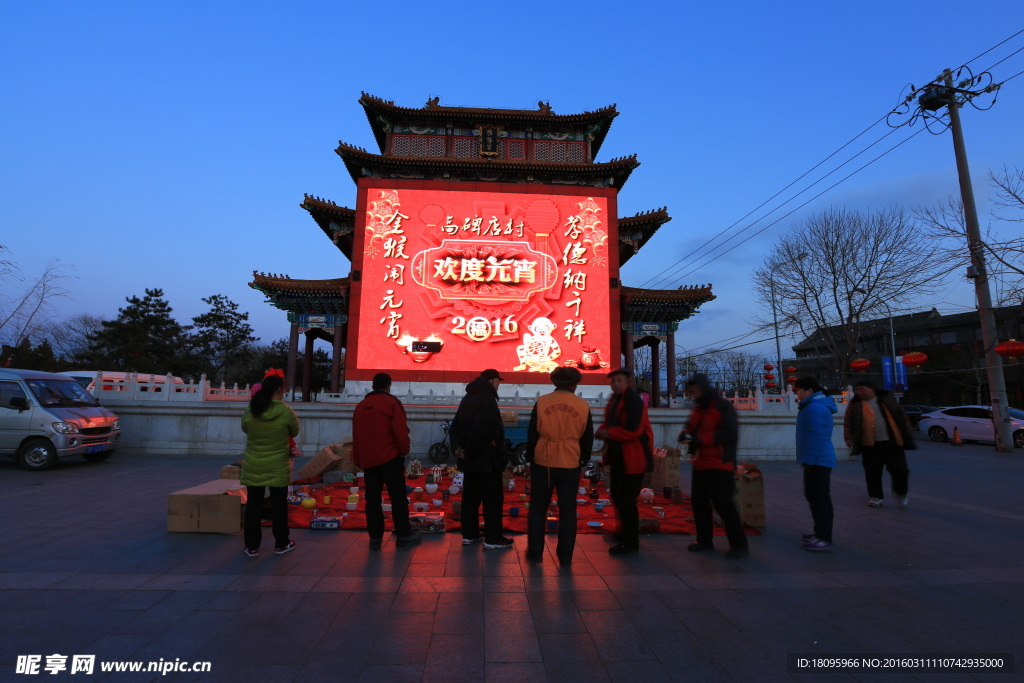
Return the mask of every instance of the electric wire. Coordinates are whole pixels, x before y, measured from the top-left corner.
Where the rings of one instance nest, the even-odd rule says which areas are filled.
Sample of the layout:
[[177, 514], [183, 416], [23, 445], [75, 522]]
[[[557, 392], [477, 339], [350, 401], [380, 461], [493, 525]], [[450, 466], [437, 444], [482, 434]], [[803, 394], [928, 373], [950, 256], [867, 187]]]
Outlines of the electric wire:
[[[729, 226], [720, 231], [715, 235], [697, 248], [692, 250], [685, 256], [677, 260], [675, 264], [669, 266], [658, 273], [644, 283], [641, 287], [648, 287], [651, 283], [659, 284], [674, 277], [676, 272], [709, 255], [714, 251], [729, 242], [734, 238], [754, 226], [758, 222], [769, 216], [777, 210], [781, 208], [804, 192], [823, 180], [843, 166], [851, 161], [868, 149], [876, 144], [889, 135], [884, 136], [832, 171], [828, 174], [778, 206], [767, 214], [756, 220], [746, 228], [719, 245], [713, 247], [704, 254], [699, 256], [694, 256], [709, 244], [717, 240], [734, 227], [777, 197], [787, 190], [858, 139], [873, 128], [879, 123], [887, 118], [888, 114], [886, 114], [863, 130], [850, 140], [802, 175]], [[1024, 33], [1024, 28], [1003, 40], [963, 64], [966, 65], [973, 62], [1014, 38]], [[1024, 49], [1021, 48], [1000, 60], [986, 70], [989, 70], [1000, 64]], [[676, 280], [681, 279], [696, 271], [692, 270], [684, 275], [675, 278]], [[1003, 83], [1024, 73], [1021, 72], [1003, 81]], [[701, 268], [716, 260], [715, 259], [706, 263]], [[756, 235], [763, 231], [763, 229], [754, 234]], [[684, 260], [688, 263], [683, 264]], [[857, 171], [867, 167], [865, 166]]]
[[660, 282], [659, 278], [666, 272], [674, 268], [677, 264], [690, 258], [710, 243], [716, 240], [727, 232], [773, 200], [818, 168], [880, 123], [887, 118], [888, 114], [877, 120], [826, 157], [813, 167], [743, 216], [682, 258], [673, 265], [668, 267], [645, 282], [641, 287], [646, 287], [648, 283], [656, 281]]
[[718, 259], [732, 251], [794, 213], [853, 176], [901, 146], [915, 137], [926, 129], [921, 127], [914, 133], [846, 176], [782, 216], [773, 221], [759, 230], [715, 257], [676, 277], [676, 280], [680, 280], [706, 267]]

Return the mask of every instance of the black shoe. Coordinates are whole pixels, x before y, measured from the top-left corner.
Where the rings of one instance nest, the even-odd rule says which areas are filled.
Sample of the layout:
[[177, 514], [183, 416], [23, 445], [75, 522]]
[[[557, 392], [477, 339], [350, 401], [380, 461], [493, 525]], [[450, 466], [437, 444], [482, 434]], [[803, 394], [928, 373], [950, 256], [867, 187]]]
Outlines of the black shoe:
[[632, 546], [621, 543], [620, 544], [613, 546], [608, 549], [608, 553], [615, 555], [621, 555], [634, 553], [638, 552], [639, 548], [638, 546]]
[[380, 550], [382, 546], [382, 540], [384, 539], [378, 538], [371, 538], [369, 542], [369, 548], [372, 550]]
[[725, 554], [726, 559], [732, 560], [745, 558], [749, 556], [749, 550], [746, 548], [733, 548], [728, 551]]
[[568, 566], [572, 564], [572, 554], [560, 554], [557, 556], [559, 563], [563, 566]]
[[543, 551], [527, 551], [525, 555], [526, 560], [532, 562], [543, 562]]
[[413, 532], [407, 536], [399, 536], [396, 542], [397, 547], [404, 547], [416, 545], [421, 543], [422, 538], [417, 532]]
[[710, 543], [693, 542], [687, 546], [687, 550], [693, 552], [697, 552], [710, 550], [714, 550], [714, 545]]

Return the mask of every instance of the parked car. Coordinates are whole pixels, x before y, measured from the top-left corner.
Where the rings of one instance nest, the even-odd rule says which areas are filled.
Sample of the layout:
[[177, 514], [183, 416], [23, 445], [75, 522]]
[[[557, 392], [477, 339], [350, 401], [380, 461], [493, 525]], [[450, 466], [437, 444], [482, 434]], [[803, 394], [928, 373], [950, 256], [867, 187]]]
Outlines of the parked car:
[[921, 417], [925, 414], [937, 411], [940, 409], [933, 406], [911, 405], [901, 405], [907, 415], [913, 429], [918, 429], [918, 424]]
[[106, 460], [118, 447], [121, 434], [118, 416], [100, 405], [77, 381], [65, 375], [13, 369], [0, 369], [0, 454], [16, 458], [21, 467], [31, 470], [44, 470], [55, 466], [60, 458], [80, 455], [92, 462]]
[[[983, 406], [961, 406], [945, 408], [923, 415], [920, 419], [920, 429], [928, 435], [931, 440], [939, 442], [946, 442], [953, 436], [954, 428], [958, 430], [961, 439], [965, 441], [985, 441], [994, 442], [995, 439], [991, 408]], [[1009, 412], [1014, 445], [1019, 448], [1024, 448], [1024, 411], [1010, 407]]]

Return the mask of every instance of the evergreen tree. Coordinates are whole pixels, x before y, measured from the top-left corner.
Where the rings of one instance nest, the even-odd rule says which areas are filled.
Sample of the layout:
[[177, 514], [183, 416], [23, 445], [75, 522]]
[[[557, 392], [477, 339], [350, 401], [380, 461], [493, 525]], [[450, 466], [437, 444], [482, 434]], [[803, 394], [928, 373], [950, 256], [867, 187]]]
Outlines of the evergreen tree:
[[217, 294], [201, 300], [211, 306], [208, 312], [193, 318], [194, 327], [197, 331], [194, 338], [211, 381], [230, 383], [244, 380], [246, 359], [253, 354], [253, 345], [260, 340], [252, 335], [253, 329], [248, 323], [249, 314], [238, 311], [239, 306], [224, 295]]
[[173, 309], [163, 297], [163, 289], [145, 289], [145, 297], [134, 296], [126, 298], [128, 306], [119, 309], [118, 316], [114, 321], [103, 321], [100, 330], [88, 336], [88, 348], [79, 359], [95, 369], [105, 370], [160, 374], [171, 372], [177, 375], [195, 376], [199, 368], [194, 352], [194, 341], [190, 334], [192, 328], [178, 323], [171, 315]]

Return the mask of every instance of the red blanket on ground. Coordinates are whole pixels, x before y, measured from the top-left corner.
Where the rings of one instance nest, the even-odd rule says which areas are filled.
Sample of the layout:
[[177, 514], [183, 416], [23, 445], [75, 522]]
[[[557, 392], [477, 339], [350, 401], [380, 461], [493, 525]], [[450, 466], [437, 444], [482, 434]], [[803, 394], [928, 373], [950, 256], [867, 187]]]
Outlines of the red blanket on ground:
[[[357, 509], [351, 512], [346, 509], [351, 484], [337, 483], [311, 488], [311, 494], [318, 502], [317, 509], [320, 516], [341, 516], [347, 512], [342, 529], [359, 530], [366, 529], [364, 489], [360, 488]], [[696, 534], [690, 502], [686, 497], [679, 504], [658, 494], [650, 504], [640, 501], [638, 505], [641, 519], [657, 519], [660, 523], [659, 533]], [[598, 512], [589, 496], [577, 496], [588, 500], [587, 504], [578, 503], [578, 533], [612, 533], [618, 530], [614, 506], [606, 505], [603, 511]], [[520, 496], [526, 492], [526, 480], [520, 476], [515, 476], [515, 490], [504, 489], [504, 528], [508, 531], [526, 533], [528, 510]], [[442, 500], [441, 489], [433, 496], [423, 491], [421, 500], [411, 493], [412, 503], [423, 502], [430, 504], [429, 512], [445, 512], [447, 532], [460, 531], [459, 520], [453, 518], [452, 502], [462, 500], [462, 493], [451, 496], [438, 507], [433, 506], [432, 499]], [[297, 504], [289, 504], [289, 527], [309, 528], [313, 515], [313, 509], [304, 508]], [[407, 479], [407, 485], [414, 488], [424, 486], [425, 477], [421, 475], [415, 479]], [[610, 498], [602, 481], [596, 485], [601, 500]], [[755, 527], [745, 525], [746, 535], [761, 535]], [[385, 526], [388, 531], [393, 529], [390, 515], [386, 514]], [[333, 498], [328, 506], [322, 503], [325, 493]], [[723, 535], [725, 530], [717, 525], [714, 531], [715, 535]], [[557, 516], [557, 508], [549, 508], [549, 516]], [[520, 509], [516, 517], [510, 511], [511, 507]], [[589, 522], [600, 522], [602, 526], [590, 526]], [[447, 488], [451, 482], [447, 480], [440, 488]], [[656, 508], [660, 508], [665, 516], [661, 518]], [[389, 502], [385, 489], [384, 502]], [[295, 484], [315, 482], [307, 480]], [[581, 484], [587, 484], [586, 480], [581, 480]], [[410, 512], [416, 514], [410, 505]]]

